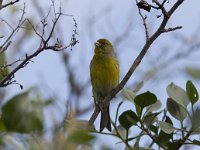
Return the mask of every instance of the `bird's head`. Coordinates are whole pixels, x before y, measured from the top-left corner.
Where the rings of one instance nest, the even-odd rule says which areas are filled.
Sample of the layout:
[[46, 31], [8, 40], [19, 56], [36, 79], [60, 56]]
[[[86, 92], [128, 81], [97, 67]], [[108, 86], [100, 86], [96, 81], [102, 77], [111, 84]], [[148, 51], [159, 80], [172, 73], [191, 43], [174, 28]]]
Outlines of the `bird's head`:
[[94, 49], [95, 53], [96, 54], [114, 54], [114, 49], [111, 43], [106, 39], [99, 39], [99, 41], [98, 39], [96, 43], [95, 41], [95, 51]]

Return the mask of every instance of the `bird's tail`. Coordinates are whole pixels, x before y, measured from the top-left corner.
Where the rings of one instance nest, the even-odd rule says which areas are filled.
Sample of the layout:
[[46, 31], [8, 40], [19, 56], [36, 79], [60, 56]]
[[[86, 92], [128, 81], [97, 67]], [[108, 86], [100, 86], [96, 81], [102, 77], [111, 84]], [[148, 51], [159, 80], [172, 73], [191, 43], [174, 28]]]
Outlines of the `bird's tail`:
[[101, 116], [100, 127], [100, 131], [101, 133], [103, 129], [106, 128], [111, 132], [111, 125], [109, 111], [109, 107], [108, 105], [107, 109], [102, 109], [101, 112]]

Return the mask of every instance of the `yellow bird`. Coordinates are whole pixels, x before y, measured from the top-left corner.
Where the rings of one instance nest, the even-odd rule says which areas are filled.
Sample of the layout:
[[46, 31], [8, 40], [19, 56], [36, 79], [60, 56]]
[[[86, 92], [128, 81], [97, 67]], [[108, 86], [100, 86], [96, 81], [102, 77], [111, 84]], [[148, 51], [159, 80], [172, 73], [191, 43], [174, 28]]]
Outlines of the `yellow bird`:
[[111, 130], [111, 125], [109, 111], [109, 104], [107, 108], [100, 108], [99, 106], [99, 102], [103, 100], [109, 93], [109, 92], [117, 86], [119, 82], [119, 66], [118, 61], [115, 54], [114, 49], [111, 43], [106, 39], [99, 39], [95, 44], [94, 55], [91, 61], [90, 66], [90, 74], [94, 99], [96, 107], [99, 107], [101, 112], [100, 131], [100, 132], [105, 128], [107, 128], [110, 132]]

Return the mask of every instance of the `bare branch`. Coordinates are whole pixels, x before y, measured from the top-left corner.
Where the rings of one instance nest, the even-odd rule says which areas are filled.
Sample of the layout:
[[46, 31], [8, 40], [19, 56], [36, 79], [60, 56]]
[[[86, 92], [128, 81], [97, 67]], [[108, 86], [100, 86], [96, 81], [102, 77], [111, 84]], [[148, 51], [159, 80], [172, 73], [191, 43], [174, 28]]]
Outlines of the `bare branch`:
[[163, 32], [169, 32], [174, 31], [180, 29], [182, 29], [182, 26], [176, 26], [178, 27], [164, 29]]
[[[14, 0], [16, 1], [12, 1], [4, 5], [0, 5], [0, 10], [11, 5], [13, 5], [18, 2], [20, 1], [18, 0]], [[2, 0], [0, 1], [2, 4], [3, 0]]]
[[[149, 34], [146, 21], [147, 17], [146, 15], [145, 18], [142, 14], [142, 13], [139, 6], [138, 7], [139, 14], [142, 19], [145, 30], [146, 40], [146, 42], [149, 38]], [[136, 0], [137, 5], [138, 3], [138, 1]]]
[[153, 0], [153, 1], [158, 7], [157, 8], [161, 10], [163, 15], [165, 16], [163, 17], [169, 17], [167, 12], [164, 6], [164, 5], [166, 2], [166, 0], [163, 1], [161, 5], [160, 1], [159, 3], [158, 0]]
[[4, 20], [2, 18], [2, 22], [3, 21], [8, 25], [9, 25], [9, 26], [12, 30], [12, 31], [11, 33], [8, 37], [0, 47], [0, 55], [2, 53], [5, 48], [4, 47], [9, 41], [10, 43], [11, 38], [13, 37], [16, 32], [18, 32], [18, 31], [21, 27], [25, 21], [24, 18], [26, 11], [25, 13], [25, 9], [26, 7], [24, 2], [24, 6], [22, 10], [22, 14], [18, 22], [17, 26], [13, 29], [11, 25], [10, 25]]
[[40, 46], [41, 48], [43, 41], [44, 43], [44, 36], [43, 38], [44, 34], [44, 29], [46, 25], [45, 25], [42, 20], [41, 22], [43, 25], [43, 27], [42, 34], [40, 34], [37, 30], [35, 26], [34, 28], [34, 26], [29, 19], [26, 19], [30, 25], [34, 32], [40, 39], [41, 41], [40, 42]]
[[[49, 45], [49, 42], [52, 37], [53, 34], [56, 26], [62, 14], [61, 9], [60, 9], [59, 13], [57, 13], [55, 14], [56, 18], [53, 20], [53, 24], [47, 37], [46, 39], [44, 36], [46, 29], [46, 24], [47, 26], [45, 19], [44, 19], [41, 21], [42, 25], [42, 33], [40, 34], [28, 19], [27, 19], [23, 21], [28, 21], [37, 36], [38, 35], [41, 39], [41, 41], [38, 49], [30, 55], [26, 54], [25, 57], [26, 58], [8, 74], [0, 81], [0, 87], [4, 87], [14, 83], [16, 83], [16, 81], [13, 81], [14, 75], [16, 72], [22, 68], [24, 68], [31, 60], [31, 59], [35, 57], [39, 54], [45, 50], [49, 50], [50, 49], [56, 51], [60, 51], [68, 48], [71, 47], [71, 48], [78, 43], [78, 40], [76, 40], [77, 29], [77, 25], [75, 20], [73, 17], [73, 20], [75, 24], [75, 29], [73, 30], [74, 32], [72, 36], [70, 44], [66, 45], [68, 46], [62, 46], [57, 39], [57, 41], [55, 44], [51, 45]], [[23, 12], [25, 12], [25, 8], [24, 7]], [[22, 16], [20, 20], [23, 18]], [[21, 26], [21, 24], [17, 26]]]

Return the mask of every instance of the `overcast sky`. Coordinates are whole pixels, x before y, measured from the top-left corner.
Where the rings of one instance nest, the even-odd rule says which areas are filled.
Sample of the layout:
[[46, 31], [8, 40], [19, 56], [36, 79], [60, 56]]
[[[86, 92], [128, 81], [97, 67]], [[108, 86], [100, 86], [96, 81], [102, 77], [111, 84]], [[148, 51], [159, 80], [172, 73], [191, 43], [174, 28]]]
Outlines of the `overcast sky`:
[[[144, 43], [144, 32], [142, 23], [135, 5], [135, 0], [83, 0], [67, 0], [61, 2], [63, 12], [74, 16], [78, 24], [78, 35], [79, 43], [72, 51], [66, 50], [70, 52], [71, 61], [76, 71], [75, 77], [79, 81], [84, 83], [88, 81], [89, 77], [89, 64], [93, 54], [94, 42], [101, 37], [106, 37], [112, 42], [118, 34], [120, 34], [132, 19], [134, 28], [131, 34], [132, 39], [124, 41], [116, 47], [116, 51], [118, 54], [121, 70], [121, 78], [123, 77]], [[34, 85], [40, 86], [41, 80], [48, 84], [50, 91], [56, 91], [60, 100], [60, 106], [63, 110], [63, 115], [65, 111], [65, 99], [69, 93], [66, 87], [66, 76], [58, 54], [56, 52], [46, 51], [34, 59], [34, 63], [30, 63], [27, 67], [21, 70], [16, 74], [16, 78], [19, 83], [23, 85], [25, 90]], [[183, 29], [175, 32], [188, 37], [194, 34], [200, 25], [200, 1], [196, 0], [186, 0], [175, 13], [169, 22], [168, 27], [183, 26]], [[143, 91], [149, 90], [149, 88], [156, 94], [161, 101], [166, 100], [161, 98], [166, 97], [165, 87], [171, 82], [174, 82], [184, 88], [186, 82], [189, 77], [181, 73], [183, 65], [187, 63], [195, 64], [199, 63], [198, 59], [200, 56], [200, 52], [196, 52], [195, 55], [187, 59], [176, 62], [176, 68], [173, 64], [170, 70], [175, 72], [175, 75], [171, 78], [167, 80], [163, 80], [159, 85], [147, 83], [142, 90]], [[176, 41], [170, 34], [170, 33], [165, 34], [151, 47], [150, 56], [155, 57], [158, 52], [158, 48], [163, 48], [166, 43], [174, 50], [180, 46], [179, 43], [173, 42]], [[72, 18], [68, 17], [60, 24], [63, 29], [62, 37], [67, 38], [61, 40], [68, 42], [70, 38], [73, 27], [73, 23]], [[148, 16], [149, 29], [150, 33], [154, 32], [160, 20], [155, 17], [159, 12], [154, 10], [150, 13], [142, 12]], [[26, 4], [27, 17], [36, 14], [35, 20], [39, 22], [40, 18], [34, 8], [31, 0], [23, 0]], [[27, 42], [27, 46], [21, 47], [22, 51], [27, 51], [27, 47], [29, 48], [28, 52], [30, 52], [36, 48], [35, 39]], [[20, 88], [15, 85], [8, 87], [10, 97], [15, 94], [21, 92]], [[50, 0], [44, 0], [39, 2], [41, 8], [48, 10], [50, 4]], [[100, 136], [101, 142], [111, 144], [109, 136]], [[141, 64], [141, 70], [147, 70], [148, 59], [146, 59]], [[85, 95], [84, 100], [91, 99], [91, 86]], [[90, 18], [94, 18], [98, 21], [91, 27], [88, 22]], [[112, 142], [114, 148], [121, 148], [122, 144], [114, 144], [119, 140], [115, 140], [115, 142]], [[116, 105], [113, 104], [111, 111], [111, 117], [115, 114]], [[131, 79], [134, 83], [136, 79], [140, 79], [135, 74]], [[85, 115], [80, 119], [88, 119], [92, 112], [89, 114]], [[122, 111], [132, 107], [124, 104]], [[16, 5], [22, 8], [23, 1], [21, 0], [20, 4]], [[166, 4], [169, 8], [171, 3], [175, 0], [169, 0], [170, 4]], [[7, 14], [3, 12], [8, 18], [12, 16], [12, 14]], [[56, 7], [60, 2], [56, 0]], [[159, 76], [163, 76], [162, 72], [157, 75]], [[198, 90], [200, 90], [200, 86], [197, 84]], [[96, 121], [96, 125], [98, 125], [100, 121]], [[160, 60], [155, 60], [153, 63], [155, 63]], [[48, 92], [43, 94], [48, 96]], [[96, 18], [92, 16], [98, 16]], [[91, 102], [86, 102], [87, 104]], [[84, 106], [85, 101], [83, 103]]]

